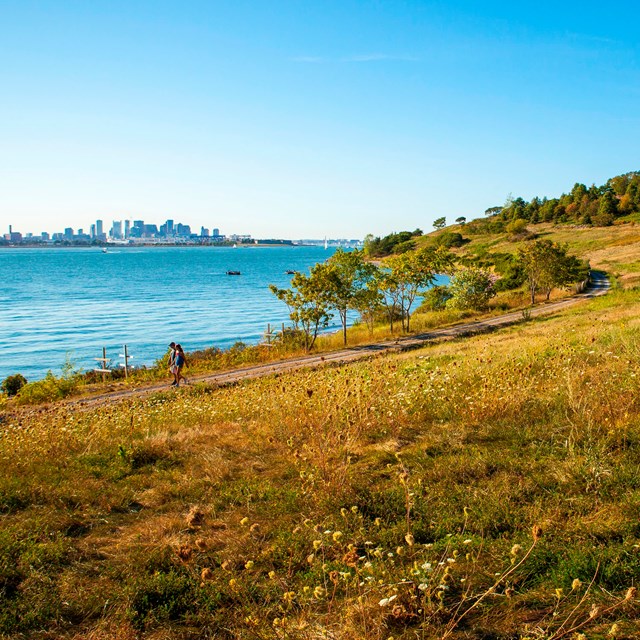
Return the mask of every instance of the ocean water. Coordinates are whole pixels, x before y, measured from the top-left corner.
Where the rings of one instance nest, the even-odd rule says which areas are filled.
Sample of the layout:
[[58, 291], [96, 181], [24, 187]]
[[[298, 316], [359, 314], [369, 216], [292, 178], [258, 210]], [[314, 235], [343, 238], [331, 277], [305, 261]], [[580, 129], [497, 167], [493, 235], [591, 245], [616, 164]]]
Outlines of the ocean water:
[[[258, 343], [270, 323], [275, 328], [289, 322], [287, 307], [268, 290], [269, 283], [285, 288], [291, 282], [287, 270], [307, 271], [311, 266], [329, 257], [335, 250], [308, 246], [170, 247], [110, 248], [106, 254], [97, 248], [0, 249], [0, 379], [19, 371], [30, 380], [42, 378], [50, 369], [58, 376], [67, 357], [84, 371], [95, 367], [104, 347], [115, 365], [126, 343], [134, 365], [151, 364], [165, 353], [170, 341], [180, 342], [187, 351], [213, 346], [225, 348], [240, 340], [249, 343]], [[241, 271], [241, 276], [227, 276], [228, 269]]]

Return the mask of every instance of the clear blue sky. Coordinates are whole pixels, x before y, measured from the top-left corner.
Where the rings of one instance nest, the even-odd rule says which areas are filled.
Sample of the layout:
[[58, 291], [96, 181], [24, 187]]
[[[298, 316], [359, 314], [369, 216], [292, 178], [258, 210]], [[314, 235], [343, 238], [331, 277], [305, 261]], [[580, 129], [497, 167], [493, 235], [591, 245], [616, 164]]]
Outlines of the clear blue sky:
[[159, 223], [170, 217], [195, 226], [219, 227], [223, 233], [249, 233], [257, 237], [357, 237], [419, 227], [428, 231], [437, 216], [473, 218], [513, 196], [557, 196], [579, 182], [600, 184], [610, 177], [640, 167], [640, 5], [634, 2], [491, 2], [327, 1], [217, 2], [0, 0], [0, 230], [55, 231], [67, 226], [88, 228], [92, 221], [133, 218]]

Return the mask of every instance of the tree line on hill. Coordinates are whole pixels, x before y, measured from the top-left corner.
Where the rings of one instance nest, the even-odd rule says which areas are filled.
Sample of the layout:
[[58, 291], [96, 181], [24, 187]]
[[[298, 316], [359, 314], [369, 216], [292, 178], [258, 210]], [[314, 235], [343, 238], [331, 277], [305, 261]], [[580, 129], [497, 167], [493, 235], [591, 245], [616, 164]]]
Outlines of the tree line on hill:
[[[287, 305], [293, 328], [283, 338], [300, 339], [307, 352], [313, 347], [319, 333], [337, 312], [342, 326], [343, 344], [347, 344], [348, 311], [356, 311], [372, 333], [375, 322], [386, 319], [392, 334], [398, 321], [403, 332], [409, 332], [412, 310], [416, 299], [424, 294], [424, 304], [430, 311], [449, 308], [483, 310], [500, 289], [519, 288], [526, 282], [532, 305], [540, 291], [548, 298], [554, 288], [565, 288], [588, 277], [588, 265], [568, 253], [566, 246], [546, 240], [536, 240], [525, 244], [509, 262], [506, 279], [487, 266], [460, 261], [444, 245], [432, 244], [413, 251], [402, 251], [391, 256], [379, 265], [369, 260], [366, 250], [344, 251], [340, 249], [326, 261], [312, 266], [309, 275], [298, 272], [294, 274], [289, 289], [270, 285], [271, 292]], [[433, 286], [438, 274], [448, 274], [451, 282], [446, 286]]]
[[609, 226], [618, 219], [631, 214], [640, 213], [640, 172], [632, 171], [609, 179], [604, 185], [587, 187], [583, 184], [577, 182], [569, 193], [564, 193], [558, 198], [551, 199], [535, 197], [528, 202], [521, 198], [509, 198], [503, 207], [493, 207], [484, 212], [490, 216], [496, 215], [498, 219], [507, 222], [521, 219], [532, 224], [544, 222], [581, 224], [582, 225]]

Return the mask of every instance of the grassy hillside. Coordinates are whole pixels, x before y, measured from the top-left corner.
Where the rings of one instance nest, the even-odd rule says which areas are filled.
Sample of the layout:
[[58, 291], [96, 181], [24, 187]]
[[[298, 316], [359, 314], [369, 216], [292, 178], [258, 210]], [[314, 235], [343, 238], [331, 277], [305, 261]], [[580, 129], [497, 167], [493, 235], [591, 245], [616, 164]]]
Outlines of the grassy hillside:
[[434, 345], [411, 353], [352, 365], [261, 379], [222, 389], [201, 387], [79, 411], [60, 405], [5, 414], [0, 426], [0, 632], [10, 638], [372, 638], [495, 638], [636, 638], [640, 632], [640, 605], [635, 589], [640, 572], [640, 404], [636, 374], [640, 367], [640, 305], [635, 291], [617, 291], [566, 312], [479, 337]]
[[[626, 287], [639, 286], [640, 280], [640, 227], [634, 222], [606, 227], [590, 227], [571, 225], [554, 225], [548, 223], [529, 225], [528, 229], [539, 237], [567, 244], [571, 253], [589, 261], [592, 268], [599, 269], [619, 278], [620, 283]], [[504, 253], [514, 253], [522, 243], [505, 232], [498, 233], [484, 232], [476, 233], [472, 232], [475, 222], [465, 225], [451, 225], [444, 230], [432, 233], [420, 239], [422, 243], [428, 243], [445, 233], [457, 232], [469, 241], [454, 252], [460, 256], [476, 257]]]

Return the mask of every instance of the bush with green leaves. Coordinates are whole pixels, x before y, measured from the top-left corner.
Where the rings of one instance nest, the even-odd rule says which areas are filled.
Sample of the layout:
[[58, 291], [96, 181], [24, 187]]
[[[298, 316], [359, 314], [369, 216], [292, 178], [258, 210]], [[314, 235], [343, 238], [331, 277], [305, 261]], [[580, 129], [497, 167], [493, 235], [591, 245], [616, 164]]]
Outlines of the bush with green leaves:
[[4, 379], [0, 386], [0, 390], [8, 396], [15, 396], [20, 390], [23, 387], [27, 384], [27, 379], [23, 375], [18, 373], [18, 374], [11, 375]]
[[476, 309], [481, 310], [486, 308], [490, 299], [496, 295], [495, 287], [494, 287], [497, 277], [491, 272], [485, 269], [471, 266], [459, 269], [452, 277], [449, 287], [451, 297], [446, 305], [459, 309]]

